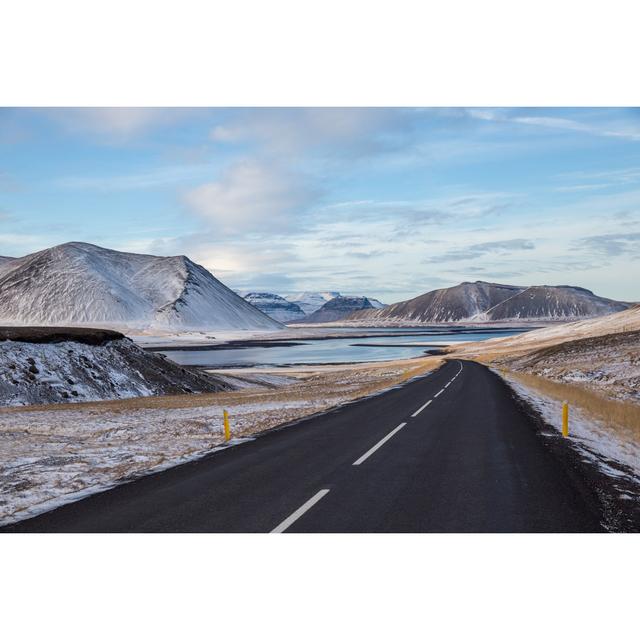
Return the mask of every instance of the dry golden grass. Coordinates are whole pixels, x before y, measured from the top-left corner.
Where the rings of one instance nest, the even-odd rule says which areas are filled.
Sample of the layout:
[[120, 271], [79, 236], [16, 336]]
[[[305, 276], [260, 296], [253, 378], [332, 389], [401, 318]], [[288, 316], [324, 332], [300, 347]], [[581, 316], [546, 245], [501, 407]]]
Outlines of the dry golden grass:
[[556, 400], [567, 401], [570, 405], [578, 408], [605, 425], [623, 439], [635, 442], [640, 442], [640, 406], [632, 403], [606, 398], [602, 394], [575, 384], [555, 382], [542, 377], [509, 370], [502, 372], [507, 379], [513, 379], [530, 388]]
[[438, 367], [444, 362], [442, 358], [435, 356], [437, 357], [420, 358], [415, 365], [409, 366], [406, 372], [402, 375], [401, 380], [403, 381], [415, 376], [422, 375]]

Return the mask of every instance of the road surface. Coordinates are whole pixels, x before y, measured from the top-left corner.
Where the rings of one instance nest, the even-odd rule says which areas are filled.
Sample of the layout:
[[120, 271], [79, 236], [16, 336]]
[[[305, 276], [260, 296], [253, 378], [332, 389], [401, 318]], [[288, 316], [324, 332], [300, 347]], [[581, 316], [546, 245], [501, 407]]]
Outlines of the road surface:
[[529, 417], [513, 399], [507, 386], [493, 373], [477, 363], [452, 360], [433, 373], [401, 387], [306, 420], [297, 425], [266, 433], [253, 441], [218, 452], [197, 461], [155, 474], [5, 528], [5, 531], [44, 532], [581, 532], [602, 531], [601, 518], [592, 490], [555, 456]]

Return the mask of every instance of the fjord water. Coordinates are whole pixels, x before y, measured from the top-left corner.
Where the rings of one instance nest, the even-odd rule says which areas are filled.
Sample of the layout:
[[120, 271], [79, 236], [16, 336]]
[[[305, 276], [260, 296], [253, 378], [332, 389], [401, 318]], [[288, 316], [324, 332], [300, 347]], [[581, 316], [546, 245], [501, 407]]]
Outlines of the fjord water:
[[[291, 339], [281, 346], [276, 340], [267, 346], [235, 346], [228, 348], [160, 351], [179, 364], [211, 368], [291, 366], [301, 364], [325, 364], [369, 362], [418, 357], [429, 351], [453, 342], [474, 341], [520, 334], [524, 329], [476, 330], [459, 331], [402, 329], [367, 330], [343, 330], [344, 337], [321, 339]], [[366, 337], [356, 337], [364, 333], [373, 334]]]

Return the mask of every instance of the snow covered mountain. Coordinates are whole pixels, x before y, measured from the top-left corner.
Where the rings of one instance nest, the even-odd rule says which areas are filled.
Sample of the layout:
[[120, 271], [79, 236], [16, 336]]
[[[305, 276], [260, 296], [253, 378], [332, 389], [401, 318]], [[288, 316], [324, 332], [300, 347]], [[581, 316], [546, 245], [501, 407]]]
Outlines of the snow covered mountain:
[[194, 370], [188, 370], [157, 354], [146, 352], [122, 334], [101, 329], [33, 327], [2, 327], [0, 331], [0, 406], [75, 402], [157, 395], [222, 391], [231, 387], [225, 382]]
[[[329, 301], [338, 297], [346, 297], [337, 292], [326, 291], [328, 292], [304, 292], [295, 294], [285, 295], [285, 299], [298, 305], [306, 315], [310, 315], [319, 309]], [[368, 300], [373, 308], [384, 308], [386, 305], [378, 300], [369, 297]]]
[[308, 323], [336, 322], [343, 319], [357, 311], [375, 309], [367, 297], [348, 296], [337, 296], [327, 302], [319, 309], [304, 318], [301, 322]]
[[340, 295], [338, 292], [302, 292], [300, 293], [285, 295], [285, 299], [298, 305], [298, 306], [307, 316], [320, 308], [328, 301]]
[[221, 283], [209, 272], [184, 256], [166, 257], [119, 252], [80, 242], [71, 242], [22, 257], [0, 262], [0, 323], [15, 325], [87, 325], [134, 330], [262, 330], [279, 329], [282, 325], [257, 309]]
[[[630, 307], [630, 303], [620, 302], [597, 296], [591, 291], [580, 287], [570, 286], [532, 286], [509, 298], [494, 307], [487, 310], [486, 315], [491, 321], [530, 319], [573, 321], [580, 319], [600, 316], [624, 310]], [[475, 317], [482, 320], [485, 315], [481, 313]]]
[[382, 309], [361, 311], [352, 315], [349, 320], [362, 322], [399, 323], [431, 323], [471, 321], [477, 322], [516, 321], [522, 320], [545, 321], [567, 321], [600, 316], [629, 308], [629, 303], [615, 301], [597, 296], [587, 289], [569, 286], [537, 286], [525, 287], [476, 281], [478, 282], [465, 282], [453, 287], [435, 290], [409, 300], [386, 306]]
[[305, 314], [298, 304], [291, 302], [276, 294], [263, 292], [259, 293], [253, 292], [245, 295], [243, 298], [259, 309], [265, 314], [278, 321], [284, 323], [304, 318]]

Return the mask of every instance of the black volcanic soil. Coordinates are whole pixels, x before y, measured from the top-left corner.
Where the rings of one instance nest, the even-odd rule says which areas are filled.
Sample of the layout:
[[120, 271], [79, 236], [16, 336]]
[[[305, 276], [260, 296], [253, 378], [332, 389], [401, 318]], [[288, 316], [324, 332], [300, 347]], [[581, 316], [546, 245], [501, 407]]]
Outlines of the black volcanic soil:
[[18, 326], [0, 326], [0, 341], [13, 341], [48, 344], [69, 341], [75, 341], [83, 344], [101, 346], [111, 341], [126, 338], [123, 334], [112, 330], [91, 328], [75, 327]]

